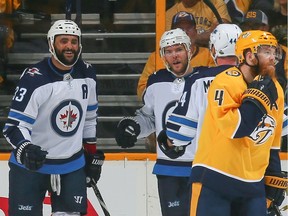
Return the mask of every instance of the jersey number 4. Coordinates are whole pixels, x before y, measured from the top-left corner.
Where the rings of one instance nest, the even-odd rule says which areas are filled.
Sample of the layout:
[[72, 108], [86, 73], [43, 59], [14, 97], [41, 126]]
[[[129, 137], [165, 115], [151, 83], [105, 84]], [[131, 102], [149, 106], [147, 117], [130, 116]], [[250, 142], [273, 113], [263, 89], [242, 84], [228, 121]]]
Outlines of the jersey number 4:
[[214, 100], [217, 101], [217, 102], [220, 107], [223, 103], [224, 97], [223, 99], [224, 95], [224, 90], [217, 90], [216, 89], [215, 94]]

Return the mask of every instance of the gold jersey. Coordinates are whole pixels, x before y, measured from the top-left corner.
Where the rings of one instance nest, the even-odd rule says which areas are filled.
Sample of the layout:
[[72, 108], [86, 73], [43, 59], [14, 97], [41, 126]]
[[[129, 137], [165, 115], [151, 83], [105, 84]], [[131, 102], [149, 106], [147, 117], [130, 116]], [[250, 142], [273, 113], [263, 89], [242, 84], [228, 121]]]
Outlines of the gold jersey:
[[238, 108], [241, 106], [243, 92], [247, 89], [247, 85], [242, 74], [237, 67], [233, 67], [221, 73], [215, 78], [210, 87], [208, 93], [208, 106], [206, 112], [202, 129], [199, 140], [199, 144], [193, 164], [192, 173], [193, 176], [193, 170], [197, 171], [197, 176], [192, 181], [199, 181], [200, 175], [203, 183], [209, 177], [209, 173], [213, 173], [214, 183], [208, 183], [214, 184], [218, 176], [224, 184], [223, 179], [228, 182], [233, 181], [247, 183], [256, 183], [262, 180], [266, 169], [269, 163], [270, 149], [280, 149], [280, 143], [282, 127], [284, 107], [284, 96], [280, 84], [273, 78], [278, 93], [277, 108], [270, 109], [255, 129], [250, 135], [240, 138], [234, 138], [235, 134], [241, 129], [241, 115]]

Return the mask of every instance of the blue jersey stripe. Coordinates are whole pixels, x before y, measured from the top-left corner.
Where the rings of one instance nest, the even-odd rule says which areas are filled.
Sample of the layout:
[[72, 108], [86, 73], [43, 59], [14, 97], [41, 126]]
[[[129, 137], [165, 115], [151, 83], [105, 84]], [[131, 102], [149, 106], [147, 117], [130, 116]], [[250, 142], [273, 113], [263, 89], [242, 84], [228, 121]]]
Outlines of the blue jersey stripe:
[[182, 125], [188, 126], [193, 128], [197, 128], [197, 122], [190, 120], [189, 120], [185, 118], [180, 117], [173, 115], [171, 115], [168, 120], [169, 121], [178, 123]]
[[9, 118], [17, 119], [17, 120], [29, 123], [29, 124], [33, 124], [35, 121], [36, 120], [32, 118], [17, 112], [11, 111], [9, 113]]

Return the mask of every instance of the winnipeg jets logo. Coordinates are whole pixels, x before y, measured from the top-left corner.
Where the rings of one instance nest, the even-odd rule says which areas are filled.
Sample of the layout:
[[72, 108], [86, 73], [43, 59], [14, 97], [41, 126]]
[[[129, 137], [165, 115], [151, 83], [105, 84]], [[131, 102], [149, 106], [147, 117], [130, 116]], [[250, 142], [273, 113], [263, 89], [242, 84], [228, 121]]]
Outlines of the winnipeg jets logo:
[[25, 72], [31, 76], [40, 75], [43, 75], [40, 73], [38, 68], [32, 67], [34, 68], [29, 68], [27, 72]]
[[72, 127], [73, 122], [75, 122], [77, 118], [77, 113], [74, 112], [71, 106], [71, 102], [68, 107], [68, 110], [64, 111], [66, 112], [62, 114], [60, 114], [60, 121], [63, 122], [63, 128], [65, 128], [67, 130]]
[[81, 120], [83, 113], [82, 108], [79, 102], [74, 100], [68, 100], [70, 101], [65, 101], [59, 104], [53, 111], [51, 117], [51, 121], [52, 127], [59, 135], [64, 136], [71, 136], [76, 133], [77, 130], [81, 121]]
[[267, 141], [274, 132], [276, 124], [274, 119], [270, 116], [269, 115], [265, 115], [261, 120], [255, 129], [251, 134], [249, 137], [257, 144], [262, 144]]

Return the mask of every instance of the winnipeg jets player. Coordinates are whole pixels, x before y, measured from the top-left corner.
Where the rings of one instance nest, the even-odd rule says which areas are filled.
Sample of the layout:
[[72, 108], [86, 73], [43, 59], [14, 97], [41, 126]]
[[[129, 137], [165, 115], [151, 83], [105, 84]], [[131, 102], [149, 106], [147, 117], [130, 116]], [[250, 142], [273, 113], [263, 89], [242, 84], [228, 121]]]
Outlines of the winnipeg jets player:
[[[186, 78], [191, 74], [192, 68], [189, 63], [191, 58], [191, 44], [190, 39], [182, 29], [177, 28], [164, 33], [160, 41], [160, 54], [165, 64], [166, 68], [160, 70], [149, 77], [146, 90], [144, 93], [143, 101], [145, 105], [140, 109], [136, 111], [136, 116], [123, 118], [118, 125], [116, 135], [116, 140], [119, 146], [126, 148], [133, 147], [137, 139], [147, 136], [156, 130], [156, 136], [162, 130], [168, 117], [175, 106], [182, 92]], [[166, 216], [185, 215], [189, 215], [190, 189], [187, 187], [192, 163], [190, 146], [188, 147], [186, 153], [181, 157], [175, 160], [166, 156], [158, 146], [157, 148], [157, 160], [154, 168], [153, 173], [157, 175], [158, 183], [158, 189], [160, 200], [162, 215]]]
[[[158, 139], [161, 139], [161, 145], [165, 148], [167, 153], [171, 154], [175, 157], [181, 156], [177, 151], [180, 146], [184, 146], [190, 143], [194, 148], [193, 158], [196, 151], [199, 136], [207, 104], [207, 93], [209, 87], [216, 75], [225, 70], [236, 65], [237, 63], [237, 58], [235, 54], [235, 45], [238, 38], [242, 31], [236, 24], [219, 24], [213, 31], [210, 36], [209, 45], [210, 52], [214, 60], [217, 67], [199, 67], [194, 69], [195, 72], [186, 81], [183, 93], [176, 108], [172, 113], [167, 122], [167, 126], [166, 131], [162, 131]], [[166, 134], [173, 143], [173, 145], [167, 146], [166, 143]]]
[[[68, 20], [58, 20], [51, 26], [47, 36], [51, 57], [44, 59], [38, 63], [25, 69], [21, 77], [13, 98], [7, 122], [3, 130], [5, 137], [14, 149], [9, 160], [10, 171], [9, 176], [9, 215], [18, 216], [22, 215], [37, 216], [42, 215], [42, 203], [47, 190], [51, 192], [52, 216], [67, 215], [71, 216], [86, 214], [87, 202], [86, 183], [89, 187], [92, 178], [95, 182], [99, 179], [104, 158], [104, 153], [96, 149], [96, 122], [98, 105], [96, 87], [96, 73], [92, 66], [79, 58], [82, 49], [81, 40], [81, 31], [75, 22]], [[86, 175], [90, 181], [86, 182]], [[86, 166], [84, 152], [86, 153]]]

